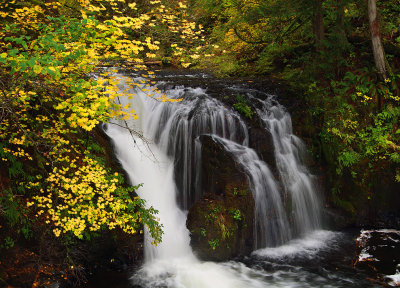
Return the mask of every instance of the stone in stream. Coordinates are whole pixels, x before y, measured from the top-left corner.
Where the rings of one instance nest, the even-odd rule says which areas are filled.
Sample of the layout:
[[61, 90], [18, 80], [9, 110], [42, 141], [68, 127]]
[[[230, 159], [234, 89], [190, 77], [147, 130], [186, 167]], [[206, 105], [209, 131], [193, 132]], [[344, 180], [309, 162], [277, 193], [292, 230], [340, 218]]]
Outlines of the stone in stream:
[[388, 229], [382, 229], [378, 230], [363, 230], [357, 239], [358, 255], [354, 265], [365, 270], [380, 282], [389, 284], [391, 286], [400, 287], [400, 230]]

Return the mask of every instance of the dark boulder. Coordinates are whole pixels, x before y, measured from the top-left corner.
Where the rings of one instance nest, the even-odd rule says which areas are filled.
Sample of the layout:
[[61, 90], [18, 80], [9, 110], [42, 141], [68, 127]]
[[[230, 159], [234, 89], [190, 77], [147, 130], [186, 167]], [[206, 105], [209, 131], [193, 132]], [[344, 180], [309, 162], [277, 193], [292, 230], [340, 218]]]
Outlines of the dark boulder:
[[239, 164], [236, 163], [230, 153], [226, 151], [222, 145], [214, 141], [212, 137], [208, 136], [201, 136], [200, 138], [202, 145], [202, 185], [203, 195], [189, 210], [187, 221], [187, 226], [191, 234], [191, 245], [196, 254], [202, 259], [221, 261], [230, 259], [235, 256], [247, 254], [251, 252], [253, 245], [254, 200], [250, 190], [247, 176]]
[[385, 286], [392, 286], [399, 287], [400, 285], [399, 277], [400, 263], [400, 230], [390, 229], [382, 229], [380, 230], [362, 230], [356, 241], [357, 245], [357, 257], [354, 262], [354, 266], [365, 271], [377, 282]]
[[264, 128], [260, 126], [250, 126], [249, 133], [249, 147], [255, 150], [260, 158], [262, 160], [267, 163], [267, 164], [273, 173], [276, 178], [278, 177], [279, 173], [278, 173], [276, 165], [275, 150], [272, 136], [270, 132]]

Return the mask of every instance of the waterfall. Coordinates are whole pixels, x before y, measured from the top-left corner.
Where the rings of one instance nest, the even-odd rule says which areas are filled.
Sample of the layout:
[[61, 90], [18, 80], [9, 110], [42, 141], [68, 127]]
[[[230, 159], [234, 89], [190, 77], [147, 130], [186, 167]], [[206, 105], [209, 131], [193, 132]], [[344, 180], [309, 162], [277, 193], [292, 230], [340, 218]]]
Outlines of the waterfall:
[[[147, 261], [151, 261], [155, 259], [169, 259], [170, 257], [191, 256], [191, 250], [189, 246], [189, 236], [186, 226], [186, 215], [178, 206], [176, 199], [177, 190], [174, 180], [174, 167], [172, 159], [161, 149], [150, 140], [153, 132], [149, 126], [145, 123], [159, 120], [153, 119], [147, 107], [152, 100], [139, 90], [135, 89], [130, 93], [136, 93], [136, 95], [131, 101], [126, 97], [119, 97], [120, 103], [124, 106], [130, 102], [135, 107], [142, 107], [142, 111], [138, 111], [141, 116], [138, 120], [128, 120], [128, 126], [143, 135], [143, 137], [133, 137], [127, 129], [120, 127], [126, 124], [122, 122], [118, 125], [109, 124], [105, 130], [114, 143], [116, 156], [129, 177], [131, 184], [136, 185], [144, 183], [145, 185], [137, 191], [140, 197], [144, 199], [159, 211], [158, 216], [163, 227], [164, 232], [162, 242], [156, 247], [152, 245], [150, 237], [146, 237], [145, 246], [145, 257]], [[125, 86], [122, 80], [119, 86]], [[153, 122], [154, 127], [159, 122]]]
[[321, 216], [320, 209], [321, 205], [320, 200], [315, 191], [314, 176], [310, 174], [305, 164], [306, 147], [299, 137], [294, 135], [292, 131], [292, 124], [290, 114], [278, 103], [275, 102], [272, 96], [262, 101], [262, 108], [257, 111], [261, 119], [265, 122], [267, 129], [271, 132], [275, 149], [275, 156], [280, 176], [286, 193], [291, 197], [292, 205], [292, 217], [294, 224], [293, 231], [295, 235], [299, 236], [316, 229], [321, 228]]
[[[136, 274], [133, 279], [134, 284], [146, 287], [190, 287], [194, 288], [217, 287], [227, 288], [254, 287], [250, 282], [259, 282], [238, 276], [233, 268], [209, 262], [201, 262], [194, 255], [189, 244], [189, 232], [185, 227], [186, 219], [185, 212], [180, 209], [177, 200], [177, 189], [174, 179], [174, 162], [172, 156], [174, 152], [173, 147], [178, 144], [167, 139], [169, 134], [176, 135], [177, 130], [158, 129], [161, 119], [170, 113], [174, 115], [187, 115], [188, 110], [184, 107], [176, 108], [170, 108], [179, 105], [155, 102], [139, 90], [128, 91], [129, 89], [121, 78], [119, 90], [137, 94], [131, 101], [125, 97], [120, 97], [121, 104], [125, 105], [130, 101], [136, 107], [141, 107], [143, 111], [138, 111], [141, 116], [138, 120], [127, 121], [130, 128], [138, 129], [143, 134], [143, 138], [132, 136], [127, 129], [121, 128], [125, 123], [108, 124], [105, 130], [111, 139], [114, 145], [116, 155], [133, 185], [145, 183], [138, 191], [138, 195], [159, 211], [158, 216], [164, 232], [162, 242], [156, 247], [152, 245], [147, 232], [145, 236], [145, 264]], [[192, 130], [206, 129], [209, 133], [214, 131], [233, 139], [238, 139], [238, 133], [227, 124], [224, 128], [214, 124], [211, 130], [206, 126], [198, 126]], [[225, 118], [214, 114], [228, 123], [232, 121], [239, 121], [239, 117], [235, 116]], [[178, 89], [168, 96], [180, 96], [184, 89]], [[242, 141], [246, 143], [247, 135], [243, 130]], [[191, 93], [202, 93], [201, 90], [191, 90]], [[159, 109], [157, 105], [165, 106], [165, 110]], [[183, 121], [182, 125], [185, 129], [187, 122]], [[153, 141], [148, 141], [144, 139], [157, 139]], [[206, 123], [200, 118], [199, 123]], [[211, 107], [206, 108], [218, 112]], [[185, 139], [181, 141], [186, 144]]]
[[[127, 129], [121, 128], [125, 123], [110, 122], [105, 130], [112, 140], [116, 155], [133, 185], [144, 184], [137, 192], [150, 205], [159, 211], [159, 217], [164, 231], [162, 243], [156, 247], [151, 244], [151, 240], [147, 232], [145, 239], [145, 257], [146, 263], [136, 276], [135, 284], [147, 287], [263, 287], [263, 281], [250, 279], [243, 274], [237, 275], [236, 270], [244, 268], [199, 261], [191, 251], [189, 233], [186, 227], [186, 211], [201, 195], [200, 179], [201, 155], [201, 144], [198, 136], [208, 134], [223, 145], [243, 167], [247, 174], [256, 205], [255, 210], [255, 221], [256, 231], [254, 248], [262, 248], [267, 245], [276, 246], [291, 240], [293, 228], [296, 235], [319, 227], [318, 216], [319, 204], [314, 192], [311, 176], [301, 161], [304, 147], [300, 140], [291, 133], [290, 115], [280, 106], [266, 100], [258, 113], [272, 134], [275, 147], [276, 160], [282, 185], [274, 177], [266, 163], [259, 158], [254, 150], [249, 147], [249, 134], [247, 126], [238, 113], [224, 106], [221, 102], [208, 96], [206, 90], [197, 88], [173, 87], [166, 92], [169, 98], [183, 98], [183, 102], [173, 103], [155, 101], [139, 89], [129, 88], [124, 81], [120, 75], [120, 93], [136, 94], [131, 101], [126, 97], [118, 97], [123, 106], [129, 103], [138, 111], [139, 119], [126, 121], [127, 125], [141, 133], [143, 137], [132, 136]], [[286, 194], [290, 194], [293, 205], [292, 211], [288, 216], [283, 201], [283, 196], [278, 187], [283, 185]], [[290, 223], [290, 218], [295, 220], [294, 229]]]

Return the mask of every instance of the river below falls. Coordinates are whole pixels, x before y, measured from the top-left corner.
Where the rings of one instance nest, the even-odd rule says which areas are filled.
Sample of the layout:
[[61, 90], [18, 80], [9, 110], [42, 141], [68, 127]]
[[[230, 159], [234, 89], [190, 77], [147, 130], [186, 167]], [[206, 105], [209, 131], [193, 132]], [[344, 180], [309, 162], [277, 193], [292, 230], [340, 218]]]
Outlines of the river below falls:
[[[255, 251], [252, 255], [216, 264], [236, 274], [243, 283], [243, 287], [383, 287], [373, 280], [371, 275], [353, 265], [358, 257], [356, 243], [356, 239], [359, 235], [358, 230], [350, 230], [339, 232], [324, 231], [317, 231], [305, 238], [293, 240], [287, 244], [276, 248], [263, 249]], [[141, 280], [137, 273], [138, 267], [128, 267], [123, 270], [102, 270], [93, 275], [88, 287], [93, 288], [118, 288], [149, 287], [145, 283], [140, 285]], [[186, 287], [180, 286], [168, 285], [176, 275], [166, 275], [164, 279], [158, 279], [158, 283], [153, 282], [154, 287]], [[194, 276], [196, 267], [184, 267], [185, 271], [180, 271], [188, 277]], [[204, 286], [194, 284], [190, 287], [219, 287], [218, 285]], [[218, 283], [219, 279], [207, 279], [207, 283]], [[218, 277], [217, 273], [208, 276]], [[218, 270], [217, 266], [210, 268]]]

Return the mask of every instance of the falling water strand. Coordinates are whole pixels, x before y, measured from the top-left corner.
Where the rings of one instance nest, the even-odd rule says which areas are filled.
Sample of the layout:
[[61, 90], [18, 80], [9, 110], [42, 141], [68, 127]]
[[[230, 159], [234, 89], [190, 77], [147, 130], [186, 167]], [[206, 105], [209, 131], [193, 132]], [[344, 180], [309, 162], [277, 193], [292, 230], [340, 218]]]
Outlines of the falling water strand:
[[229, 140], [214, 136], [215, 141], [219, 142], [231, 153], [236, 161], [243, 167], [247, 174], [255, 202], [255, 226], [254, 249], [263, 248], [267, 246], [277, 246], [286, 242], [291, 238], [290, 231], [290, 227], [287, 220], [277, 184], [270, 170], [264, 161], [260, 160], [256, 152], [252, 149]]
[[291, 219], [294, 223], [293, 231], [294, 236], [303, 236], [310, 231], [321, 228], [321, 205], [320, 200], [316, 192], [314, 176], [310, 173], [305, 165], [306, 148], [301, 139], [294, 135], [292, 131], [292, 124], [290, 114], [278, 103], [272, 97], [268, 97], [265, 101], [262, 101], [262, 109], [258, 110], [260, 117], [265, 123], [272, 135], [275, 149], [275, 157], [281, 180], [286, 192], [291, 199], [292, 205]]

